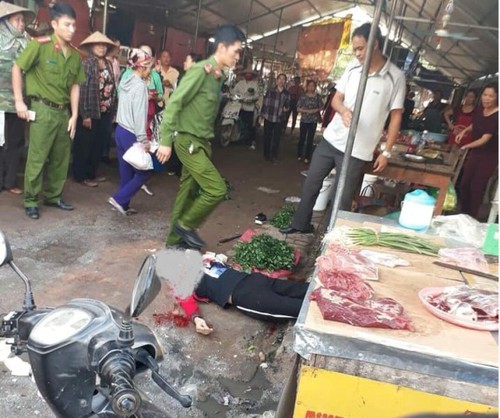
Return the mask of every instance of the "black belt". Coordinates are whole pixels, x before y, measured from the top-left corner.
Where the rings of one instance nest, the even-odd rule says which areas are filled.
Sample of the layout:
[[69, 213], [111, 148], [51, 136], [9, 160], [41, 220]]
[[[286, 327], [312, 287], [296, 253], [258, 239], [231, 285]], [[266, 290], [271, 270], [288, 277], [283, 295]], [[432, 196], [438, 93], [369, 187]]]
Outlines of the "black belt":
[[65, 110], [68, 108], [68, 104], [58, 104], [49, 100], [42, 98], [32, 96], [28, 97], [33, 101], [42, 103], [43, 104], [49, 107], [59, 110]]

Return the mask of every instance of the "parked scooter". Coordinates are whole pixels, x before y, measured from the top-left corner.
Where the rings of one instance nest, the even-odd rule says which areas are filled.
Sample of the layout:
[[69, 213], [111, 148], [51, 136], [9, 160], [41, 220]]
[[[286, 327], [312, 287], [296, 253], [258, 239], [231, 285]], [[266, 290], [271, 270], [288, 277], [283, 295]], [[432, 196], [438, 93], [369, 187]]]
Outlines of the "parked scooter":
[[187, 408], [191, 406], [192, 400], [189, 396], [178, 393], [159, 372], [159, 363], [164, 359], [161, 346], [152, 330], [133, 319], [140, 315], [159, 293], [161, 284], [156, 272], [156, 258], [153, 254], [146, 258], [139, 271], [133, 291], [130, 305], [124, 313], [97, 300], [87, 299], [75, 299], [55, 309], [36, 309], [30, 281], [14, 263], [11, 248], [4, 234], [0, 231], [0, 266], [9, 265], [24, 282], [25, 290], [22, 310], [9, 313], [1, 321], [0, 336], [8, 339], [13, 353], [17, 355], [27, 351], [34, 378], [40, 393], [57, 417], [72, 418], [126, 417], [145, 418], [164, 418], [168, 415], [153, 405], [135, 385], [133, 378], [149, 369], [153, 380], [162, 390]]
[[[248, 103], [255, 104], [258, 99], [252, 99], [245, 102], [241, 97], [236, 95], [231, 97], [223, 109], [221, 119], [221, 124], [219, 140], [221, 146], [226, 147], [231, 143], [241, 141], [245, 133], [247, 126], [242, 126], [242, 122], [240, 119], [240, 113], [243, 103]], [[253, 127], [255, 126], [258, 113], [257, 105], [254, 109]]]

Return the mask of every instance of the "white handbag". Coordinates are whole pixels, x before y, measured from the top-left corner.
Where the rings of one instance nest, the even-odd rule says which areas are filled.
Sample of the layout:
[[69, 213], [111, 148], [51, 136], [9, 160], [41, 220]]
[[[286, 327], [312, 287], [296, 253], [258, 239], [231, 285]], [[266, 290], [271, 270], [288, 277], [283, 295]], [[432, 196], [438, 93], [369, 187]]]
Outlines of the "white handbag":
[[146, 151], [141, 143], [136, 142], [124, 153], [123, 158], [124, 160], [136, 169], [145, 171], [153, 169], [153, 163], [152, 158], [150, 153]]

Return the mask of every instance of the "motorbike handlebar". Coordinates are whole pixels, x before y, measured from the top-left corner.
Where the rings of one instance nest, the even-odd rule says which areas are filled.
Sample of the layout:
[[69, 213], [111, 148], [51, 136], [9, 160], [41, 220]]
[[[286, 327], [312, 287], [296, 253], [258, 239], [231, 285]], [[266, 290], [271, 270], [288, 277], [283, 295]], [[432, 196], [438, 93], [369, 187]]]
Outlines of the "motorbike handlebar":
[[134, 359], [130, 353], [125, 351], [119, 351], [112, 354], [104, 363], [101, 369], [101, 378], [108, 384], [111, 389], [111, 405], [114, 412], [119, 416], [128, 417], [135, 414], [140, 408], [142, 403], [142, 399], [139, 393], [134, 386], [133, 379], [135, 375], [136, 368]]
[[177, 400], [184, 408], [188, 408], [192, 405], [193, 399], [188, 395], [184, 395], [180, 393], [169, 384], [164, 377], [160, 375], [159, 370], [159, 366], [155, 359], [144, 349], [139, 349], [135, 354], [135, 359], [139, 362], [143, 364], [151, 370], [151, 375], [154, 381], [162, 390], [173, 398]]

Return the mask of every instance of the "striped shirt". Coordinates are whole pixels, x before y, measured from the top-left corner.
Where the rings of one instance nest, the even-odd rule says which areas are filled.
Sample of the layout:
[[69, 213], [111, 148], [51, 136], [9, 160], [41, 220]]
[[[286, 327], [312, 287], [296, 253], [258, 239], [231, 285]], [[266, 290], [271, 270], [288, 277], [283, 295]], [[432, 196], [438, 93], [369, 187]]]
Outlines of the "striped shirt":
[[268, 90], [264, 98], [261, 113], [264, 119], [270, 122], [275, 122], [273, 123], [284, 121], [285, 117], [285, 113], [284, 108], [289, 108], [290, 104], [290, 96], [288, 91], [284, 88], [281, 92], [276, 88]]

